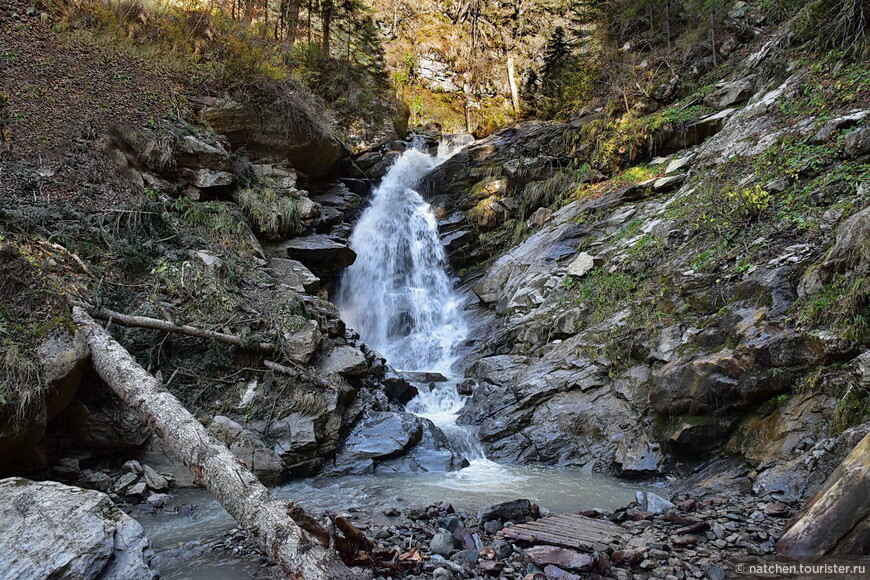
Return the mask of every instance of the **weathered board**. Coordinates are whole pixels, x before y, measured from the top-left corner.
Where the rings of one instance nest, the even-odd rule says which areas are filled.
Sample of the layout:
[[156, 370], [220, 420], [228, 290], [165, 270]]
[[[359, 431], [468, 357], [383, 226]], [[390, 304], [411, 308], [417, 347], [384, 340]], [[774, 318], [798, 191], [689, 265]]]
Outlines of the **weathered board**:
[[505, 528], [499, 533], [504, 537], [536, 544], [548, 544], [587, 551], [591, 551], [594, 544], [609, 544], [615, 541], [622, 542], [628, 534], [626, 529], [609, 521], [591, 518], [575, 514], [562, 513], [549, 516], [532, 522]]

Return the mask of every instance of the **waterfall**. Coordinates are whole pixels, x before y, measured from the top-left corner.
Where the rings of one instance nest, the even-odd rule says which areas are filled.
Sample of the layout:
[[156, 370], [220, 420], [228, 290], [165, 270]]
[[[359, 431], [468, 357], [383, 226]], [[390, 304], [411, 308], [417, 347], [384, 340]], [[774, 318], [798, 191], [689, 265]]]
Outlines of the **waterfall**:
[[443, 161], [445, 157], [433, 157], [412, 147], [401, 155], [385, 176], [380, 186], [374, 191], [372, 201], [359, 220], [350, 239], [350, 244], [357, 254], [357, 260], [345, 273], [340, 286], [337, 302], [345, 320], [371, 346], [383, 354], [394, 367], [404, 370], [431, 370], [450, 375], [456, 345], [466, 336], [466, 326], [460, 311], [460, 300], [447, 273], [447, 258], [439, 239], [436, 219], [429, 205], [414, 188], [427, 172]]
[[404, 370], [437, 371], [452, 379], [438, 384], [430, 391], [423, 391], [406, 405], [408, 411], [431, 420], [445, 433], [455, 450], [471, 461], [485, 459], [483, 449], [475, 432], [455, 423], [465, 401], [456, 391], [456, 378], [452, 372], [456, 347], [466, 335], [467, 327], [460, 310], [461, 301], [448, 274], [448, 262], [439, 238], [436, 219], [430, 206], [415, 189], [424, 175], [456, 151], [456, 144], [442, 143], [435, 158], [413, 147], [403, 153], [390, 169], [374, 192], [371, 204], [363, 213], [350, 238], [350, 244], [357, 254], [357, 260], [345, 273], [340, 286], [337, 303], [346, 322], [360, 334], [364, 341], [383, 354], [394, 367]]

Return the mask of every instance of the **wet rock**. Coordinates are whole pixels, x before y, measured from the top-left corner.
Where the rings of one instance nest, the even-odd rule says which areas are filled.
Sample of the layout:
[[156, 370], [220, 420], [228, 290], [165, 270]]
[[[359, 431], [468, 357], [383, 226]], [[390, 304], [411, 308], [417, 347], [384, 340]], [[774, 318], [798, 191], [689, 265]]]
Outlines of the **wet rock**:
[[492, 548], [494, 551], [495, 557], [499, 559], [505, 559], [509, 557], [513, 552], [513, 547], [509, 542], [502, 540], [497, 540], [492, 543]]
[[656, 514], [662, 514], [676, 507], [673, 503], [651, 492], [639, 491], [636, 494], [636, 500], [640, 510], [647, 511]]
[[512, 501], [489, 505], [480, 509], [477, 518], [479, 522], [484, 523], [495, 520], [502, 522], [508, 521], [521, 522], [525, 522], [527, 517], [535, 518], [539, 517], [538, 507], [527, 499], [520, 499]]
[[332, 349], [318, 364], [318, 370], [324, 374], [338, 374], [344, 376], [359, 376], [366, 372], [368, 368], [368, 363], [366, 357], [359, 349], [349, 346], [339, 346]]
[[408, 381], [414, 383], [434, 383], [445, 382], [448, 380], [442, 373], [430, 371], [396, 371], [399, 375]]
[[408, 413], [376, 412], [366, 417], [357, 424], [346, 439], [335, 460], [335, 465], [330, 472], [358, 474], [370, 473], [376, 470], [386, 472], [406, 472], [423, 470], [444, 471], [460, 468], [467, 463], [452, 452], [443, 433], [429, 421]]
[[498, 355], [496, 356], [484, 357], [475, 362], [468, 370], [468, 374], [491, 383], [504, 386], [508, 384], [519, 374], [527, 369], [528, 357], [516, 355]]
[[450, 560], [458, 563], [461, 565], [465, 564], [470, 565], [474, 565], [477, 563], [479, 555], [477, 549], [465, 549], [453, 554], [450, 558]]
[[545, 574], [547, 565], [552, 565], [560, 568], [584, 572], [593, 571], [595, 561], [592, 555], [579, 553], [568, 549], [551, 546], [533, 546], [524, 551], [531, 561], [540, 566], [545, 566]]
[[[216, 416], [208, 426], [208, 432], [225, 444], [233, 454], [237, 457], [266, 485], [277, 485], [283, 481], [284, 465], [281, 458], [271, 449], [252, 431], [224, 416]], [[158, 492], [163, 490], [154, 487]]]
[[447, 472], [461, 469], [469, 464], [467, 459], [456, 453], [451, 447], [449, 441], [444, 433], [428, 419], [419, 419], [422, 426], [422, 435], [418, 443], [408, 450], [400, 457], [380, 461], [376, 468], [378, 472], [386, 473], [393, 472], [401, 473], [425, 471], [438, 472]]
[[380, 381], [384, 388], [384, 392], [387, 397], [404, 405], [418, 394], [418, 389], [407, 380], [403, 374], [397, 372], [389, 366]]
[[169, 489], [169, 483], [165, 477], [158, 473], [152, 468], [146, 465], [143, 468], [143, 474], [148, 488], [158, 492], [162, 492]]
[[146, 503], [153, 507], [157, 508], [161, 508], [165, 506], [172, 498], [169, 494], [161, 493], [157, 493], [151, 495], [146, 498]]
[[456, 386], [457, 393], [462, 396], [467, 396], [472, 395], [476, 383], [472, 380], [468, 379], [469, 380], [460, 381]]
[[449, 557], [456, 549], [456, 541], [450, 532], [442, 531], [435, 534], [429, 544], [429, 548], [432, 553], [439, 554], [445, 557]]
[[0, 578], [68, 578], [118, 580], [152, 579], [157, 575], [148, 567], [153, 555], [141, 526], [115, 506], [106, 494], [51, 482], [34, 482], [20, 478], [11, 478], [0, 481], [0, 517], [4, 523], [0, 532], [0, 547], [5, 556], [0, 562]]

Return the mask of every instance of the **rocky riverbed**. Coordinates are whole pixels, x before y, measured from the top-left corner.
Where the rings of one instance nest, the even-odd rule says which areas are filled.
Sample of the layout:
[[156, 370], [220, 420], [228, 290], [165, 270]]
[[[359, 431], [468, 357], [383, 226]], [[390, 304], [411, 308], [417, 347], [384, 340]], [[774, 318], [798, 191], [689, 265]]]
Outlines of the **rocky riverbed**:
[[[549, 510], [524, 499], [484, 507], [476, 512], [458, 510], [448, 501], [404, 509], [389, 508], [378, 513], [350, 513], [345, 515], [367, 536], [372, 548], [365, 557], [380, 563], [369, 573], [377, 578], [452, 579], [486, 577], [531, 580], [595, 578], [642, 579], [724, 578], [733, 573], [736, 564], [758, 556], [769, 556], [775, 552], [774, 544], [795, 508], [777, 500], [734, 493], [694, 494], [679, 493], [671, 502], [652, 493], [638, 492], [638, 500], [614, 511], [578, 505], [577, 514], [589, 519], [616, 524], [621, 532], [610, 541], [593, 544], [584, 549], [568, 548], [543, 541], [524, 541], [509, 538], [511, 528], [521, 524], [554, 519]], [[227, 578], [278, 578], [281, 574], [269, 559], [261, 555], [248, 533], [235, 527], [216, 539], [189, 543], [157, 553], [157, 565], [176, 567], [193, 557], [233, 564], [219, 576]]]

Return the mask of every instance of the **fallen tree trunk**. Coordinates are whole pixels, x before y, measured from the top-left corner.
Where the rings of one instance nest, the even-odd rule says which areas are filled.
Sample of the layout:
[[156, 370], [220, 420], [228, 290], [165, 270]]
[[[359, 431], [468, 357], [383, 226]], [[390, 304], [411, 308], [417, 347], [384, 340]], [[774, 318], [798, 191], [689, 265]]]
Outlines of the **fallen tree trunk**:
[[276, 348], [274, 344], [266, 342], [247, 343], [239, 336], [204, 329], [187, 325], [177, 325], [169, 321], [134, 315], [129, 315], [103, 308], [96, 307], [83, 302], [74, 301], [75, 305], [81, 308], [92, 317], [113, 322], [123, 326], [159, 330], [203, 338], [213, 339], [241, 347], [268, 353], [274, 352]]
[[823, 486], [811, 499], [805, 508], [789, 523], [776, 545], [777, 552], [784, 555], [816, 558], [825, 555], [866, 555], [870, 549], [870, 461], [870, 434], [867, 434], [828, 478]]
[[288, 577], [311, 580], [352, 578], [351, 572], [332, 550], [324, 547], [321, 542], [308, 536], [288, 514], [288, 504], [276, 499], [262, 483], [222, 444], [213, 438], [199, 422], [153, 377], [144, 370], [123, 347], [119, 344], [80, 307], [74, 307], [73, 318], [83, 331], [90, 349], [95, 370], [117, 395], [139, 415], [193, 473], [198, 484], [208, 489], [227, 511], [254, 536], [265, 552], [272, 556]]

